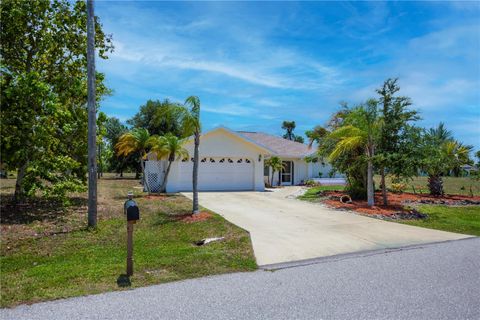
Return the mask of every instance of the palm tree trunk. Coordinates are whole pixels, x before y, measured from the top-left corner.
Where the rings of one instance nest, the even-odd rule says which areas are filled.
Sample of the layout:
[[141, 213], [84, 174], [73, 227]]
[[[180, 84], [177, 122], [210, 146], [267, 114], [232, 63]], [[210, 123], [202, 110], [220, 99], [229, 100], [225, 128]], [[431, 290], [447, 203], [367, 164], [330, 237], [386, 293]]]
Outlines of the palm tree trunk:
[[143, 160], [146, 155], [146, 152], [143, 148], [140, 152], [140, 160], [141, 168], [142, 180], [142, 184], [147, 191], [148, 194], [150, 194], [150, 189], [148, 181], [148, 179], [145, 175], [145, 169], [144, 164], [145, 166], [145, 161]]
[[271, 182], [270, 186], [273, 187], [274, 175], [275, 172], [272, 170], [271, 181]]
[[195, 130], [194, 147], [194, 153], [193, 174], [192, 180], [193, 184], [193, 207], [192, 214], [198, 214], [199, 212], [198, 195], [198, 177], [199, 155], [200, 134], [199, 130]]
[[444, 194], [443, 183], [442, 177], [439, 175], [429, 175], [428, 180], [428, 185], [430, 192], [431, 195], [436, 196], [441, 196]]
[[385, 169], [383, 166], [381, 169], [381, 183], [382, 191], [383, 205], [386, 206], [388, 205], [387, 191], [385, 179]]
[[161, 187], [161, 192], [166, 192], [166, 186], [169, 174], [171, 167], [172, 161], [168, 161], [167, 169], [165, 173], [163, 181]]
[[145, 163], [143, 159], [141, 159], [141, 165], [142, 183], [143, 185], [146, 189], [148, 194], [150, 194], [150, 190], [148, 180], [146, 176], [145, 175], [144, 165]]

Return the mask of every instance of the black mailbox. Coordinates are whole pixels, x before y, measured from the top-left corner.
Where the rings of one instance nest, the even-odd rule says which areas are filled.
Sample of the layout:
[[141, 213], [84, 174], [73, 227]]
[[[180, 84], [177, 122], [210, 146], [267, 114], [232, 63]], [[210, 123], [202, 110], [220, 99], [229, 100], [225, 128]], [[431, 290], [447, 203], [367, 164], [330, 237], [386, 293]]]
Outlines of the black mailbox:
[[134, 221], [139, 220], [139, 209], [135, 201], [131, 199], [130, 199], [126, 201], [124, 205], [124, 210], [127, 217], [127, 221]]

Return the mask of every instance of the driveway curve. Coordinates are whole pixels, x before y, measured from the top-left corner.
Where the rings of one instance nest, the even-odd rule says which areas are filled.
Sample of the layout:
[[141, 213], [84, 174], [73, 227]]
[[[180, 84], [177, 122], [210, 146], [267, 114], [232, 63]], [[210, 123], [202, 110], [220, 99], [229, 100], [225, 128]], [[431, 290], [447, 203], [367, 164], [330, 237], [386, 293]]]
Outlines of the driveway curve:
[[[396, 248], [411, 245], [461, 239], [469, 237], [465, 235], [405, 225], [362, 216], [349, 212], [331, 209], [324, 206], [295, 199], [294, 195], [300, 191], [299, 187], [288, 187], [269, 192], [201, 192], [198, 197], [201, 205], [219, 214], [229, 221], [250, 232], [257, 263], [261, 266], [342, 254], [379, 249]], [[186, 197], [191, 197], [191, 193], [185, 193]]]

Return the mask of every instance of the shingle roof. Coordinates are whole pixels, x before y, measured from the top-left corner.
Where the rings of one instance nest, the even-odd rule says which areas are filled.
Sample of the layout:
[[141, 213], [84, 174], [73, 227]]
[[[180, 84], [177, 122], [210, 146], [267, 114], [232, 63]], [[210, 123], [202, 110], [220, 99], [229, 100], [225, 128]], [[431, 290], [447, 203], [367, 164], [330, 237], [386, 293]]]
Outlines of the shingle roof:
[[281, 137], [259, 132], [236, 131], [241, 135], [250, 140], [260, 145], [264, 146], [273, 151], [279, 156], [284, 157], [298, 158], [302, 158], [313, 153], [315, 150], [302, 143], [297, 142], [285, 139]]

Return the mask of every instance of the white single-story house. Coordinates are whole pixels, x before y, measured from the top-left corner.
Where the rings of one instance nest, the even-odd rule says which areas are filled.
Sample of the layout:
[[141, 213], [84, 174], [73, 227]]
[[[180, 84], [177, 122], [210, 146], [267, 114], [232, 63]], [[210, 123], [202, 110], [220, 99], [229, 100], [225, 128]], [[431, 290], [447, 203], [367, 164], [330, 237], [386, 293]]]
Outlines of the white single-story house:
[[[272, 156], [278, 156], [283, 160], [285, 169], [274, 174], [274, 185], [293, 185], [298, 185], [309, 179], [324, 177], [337, 178], [342, 176], [330, 174], [331, 166], [320, 161], [314, 162], [307, 162], [305, 158], [315, 153], [315, 149], [311, 148], [304, 144], [284, 139], [284, 138], [259, 132], [234, 131], [224, 127], [219, 127], [200, 135], [199, 158], [198, 187], [200, 191], [238, 191], [247, 190], [264, 191], [266, 178], [271, 176], [270, 168], [264, 166], [264, 160]], [[167, 183], [166, 192], [192, 191], [193, 154], [194, 146], [193, 139], [189, 139], [184, 146], [189, 152], [189, 158], [173, 161]], [[151, 191], [158, 191], [166, 166], [166, 161], [156, 161], [155, 155], [150, 154], [145, 162], [145, 170]]]

